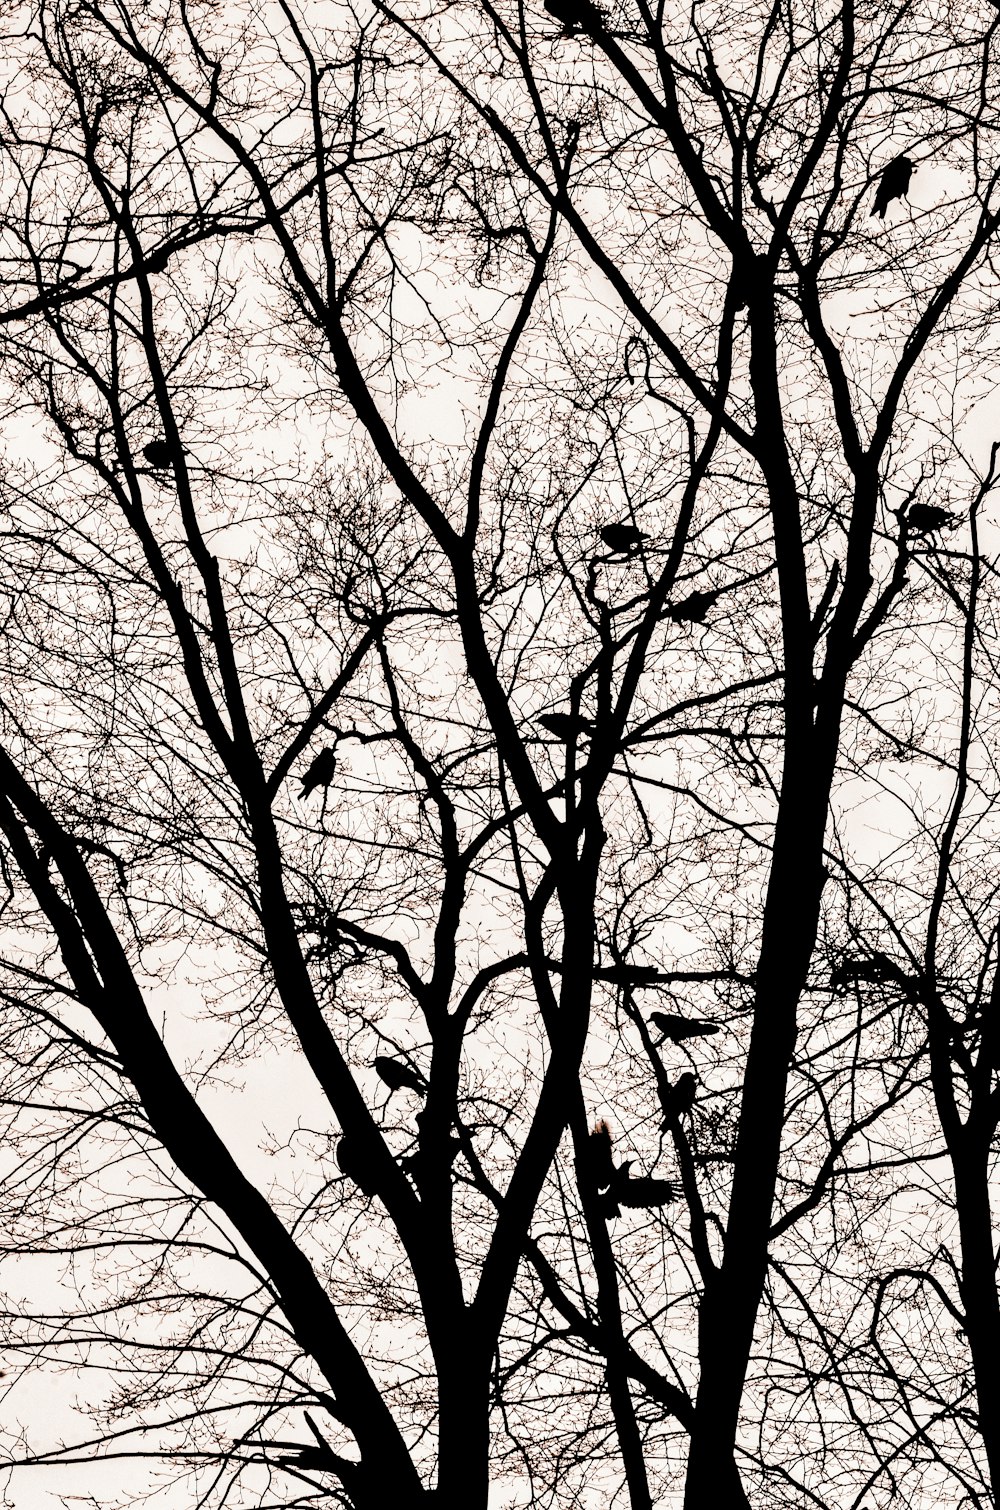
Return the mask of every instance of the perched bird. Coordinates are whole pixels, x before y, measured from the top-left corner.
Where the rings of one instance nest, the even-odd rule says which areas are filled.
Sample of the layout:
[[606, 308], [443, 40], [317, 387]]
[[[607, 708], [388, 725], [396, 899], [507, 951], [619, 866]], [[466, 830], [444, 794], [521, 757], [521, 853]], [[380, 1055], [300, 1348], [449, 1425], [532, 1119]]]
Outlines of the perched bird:
[[603, 1190], [610, 1186], [616, 1178], [616, 1172], [612, 1156], [612, 1135], [608, 1123], [602, 1119], [596, 1123], [589, 1136], [587, 1152], [588, 1172], [597, 1190]]
[[365, 1195], [371, 1196], [377, 1194], [378, 1182], [370, 1163], [346, 1137], [337, 1144], [336, 1155], [337, 1163], [342, 1172], [356, 1183]]
[[655, 984], [662, 976], [658, 967], [622, 964], [613, 966], [600, 968], [595, 972], [598, 979], [626, 985], [637, 986]]
[[642, 545], [643, 541], [650, 538], [648, 534], [627, 523], [615, 523], [602, 527], [599, 532], [601, 540], [614, 552], [631, 553]]
[[589, 0], [544, 0], [544, 7], [548, 13], [561, 22], [569, 33], [580, 30], [588, 32], [602, 29], [604, 24], [603, 12]]
[[714, 607], [721, 590], [705, 592], [694, 592], [677, 604], [668, 606], [667, 611], [669, 617], [677, 623], [684, 622], [703, 623], [708, 611]]
[[300, 798], [305, 798], [318, 787], [328, 788], [335, 774], [336, 766], [335, 750], [331, 747], [324, 747], [315, 757], [301, 778], [302, 783]]
[[593, 732], [594, 726], [592, 721], [581, 716], [563, 712], [558, 712], [537, 717], [536, 722], [549, 732], [564, 742], [576, 742], [582, 737], [589, 737]]
[[178, 456], [184, 452], [182, 447], [176, 449], [163, 439], [158, 439], [143, 445], [143, 456], [154, 470], [171, 470]]
[[426, 1093], [426, 1084], [423, 1077], [405, 1061], [387, 1056], [379, 1055], [374, 1058], [374, 1068], [381, 1079], [390, 1089], [390, 1093], [405, 1088], [412, 1090], [422, 1096]]
[[942, 529], [954, 522], [955, 516], [938, 506], [925, 504], [913, 504], [904, 516], [904, 525], [910, 533], [925, 535]]
[[648, 1020], [662, 1031], [664, 1037], [677, 1044], [688, 1038], [713, 1035], [720, 1030], [718, 1025], [702, 1020], [685, 1018], [678, 1015], [659, 1012], [653, 1012]]
[[662, 1124], [662, 1128], [666, 1129], [672, 1121], [676, 1121], [691, 1111], [694, 1103], [696, 1078], [692, 1072], [684, 1072], [671, 1088], [667, 1105], [668, 1113]]
[[889, 203], [898, 198], [906, 195], [914, 169], [914, 163], [907, 156], [898, 156], [883, 168], [870, 216], [878, 215], [883, 220]]

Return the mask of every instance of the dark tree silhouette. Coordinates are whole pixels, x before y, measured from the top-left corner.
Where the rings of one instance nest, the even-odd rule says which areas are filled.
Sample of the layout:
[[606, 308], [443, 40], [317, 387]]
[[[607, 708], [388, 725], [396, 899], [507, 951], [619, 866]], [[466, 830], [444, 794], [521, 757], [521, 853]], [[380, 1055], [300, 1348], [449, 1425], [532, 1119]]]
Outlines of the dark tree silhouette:
[[0, 1257], [9, 1500], [193, 1506], [680, 1506], [988, 1505], [1000, 1473], [1000, 1339], [994, 1201], [998, 1123], [997, 586], [993, 537], [999, 17], [993, 3], [593, 5], [584, 0], [255, 7], [43, 0], [4, 14], [2, 364], [0, 822], [3, 1148]]

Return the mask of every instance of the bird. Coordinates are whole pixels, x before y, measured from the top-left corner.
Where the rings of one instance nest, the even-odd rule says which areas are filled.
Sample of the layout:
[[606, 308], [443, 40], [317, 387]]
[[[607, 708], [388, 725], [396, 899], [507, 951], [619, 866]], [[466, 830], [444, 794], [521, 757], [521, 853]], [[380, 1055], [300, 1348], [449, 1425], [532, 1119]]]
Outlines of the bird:
[[620, 964], [601, 968], [596, 972], [599, 979], [624, 985], [635, 986], [650, 985], [660, 981], [661, 971], [654, 966]]
[[405, 1061], [382, 1055], [377, 1055], [374, 1060], [374, 1068], [381, 1079], [390, 1089], [390, 1093], [405, 1088], [412, 1090], [422, 1096], [426, 1093], [426, 1084], [423, 1077]]
[[925, 535], [942, 529], [954, 522], [955, 516], [938, 506], [925, 504], [914, 504], [908, 509], [903, 521], [906, 528], [911, 533]]
[[650, 538], [648, 534], [627, 523], [614, 523], [601, 528], [599, 532], [601, 540], [613, 551], [619, 553], [631, 553], [641, 546], [642, 542]]
[[[632, 1177], [630, 1171], [633, 1161], [628, 1159], [616, 1169], [610, 1168], [610, 1180], [601, 1180], [610, 1187], [597, 1197], [597, 1209], [606, 1220], [619, 1216], [621, 1206], [633, 1209], [649, 1209], [667, 1204], [675, 1199], [674, 1185], [669, 1181], [647, 1176]], [[610, 1165], [610, 1134], [608, 1140], [608, 1159]], [[598, 1132], [596, 1127], [592, 1137]], [[602, 1123], [598, 1127], [607, 1126]]]
[[338, 1465], [338, 1460], [330, 1448], [323, 1449], [317, 1444], [304, 1444], [297, 1447], [295, 1453], [278, 1455], [273, 1461], [280, 1467], [309, 1471], [335, 1471]]
[[653, 1012], [648, 1020], [662, 1031], [664, 1037], [675, 1043], [679, 1043], [688, 1038], [714, 1035], [720, 1030], [717, 1024], [697, 1019], [687, 1019], [679, 1015], [659, 1012]]
[[670, 1089], [667, 1100], [667, 1114], [661, 1128], [666, 1129], [672, 1121], [677, 1121], [692, 1110], [694, 1104], [696, 1077], [692, 1072], [684, 1072]]
[[337, 1145], [336, 1154], [337, 1163], [342, 1172], [356, 1183], [365, 1195], [372, 1196], [377, 1193], [378, 1181], [370, 1162], [347, 1137], [343, 1137]]
[[589, 737], [594, 728], [593, 722], [581, 716], [563, 712], [556, 712], [551, 714], [541, 715], [535, 720], [538, 724], [564, 742], [576, 742], [582, 737]]
[[301, 778], [302, 785], [300, 795], [303, 799], [318, 787], [328, 788], [335, 774], [336, 766], [335, 751], [333, 747], [324, 747], [315, 757]]
[[684, 622], [703, 623], [708, 611], [713, 608], [721, 592], [721, 590], [702, 592], [695, 591], [676, 605], [668, 605], [667, 612], [670, 618], [677, 623]]
[[589, 0], [544, 0], [544, 9], [562, 23], [569, 34], [575, 31], [589, 32], [602, 29], [604, 24], [603, 12]]
[[620, 1209], [613, 1187], [598, 1195], [595, 1202], [596, 1209], [605, 1221], [615, 1218], [620, 1216]]
[[672, 1182], [654, 1177], [648, 1176], [631, 1177], [627, 1172], [628, 1166], [624, 1164], [618, 1174], [625, 1176], [613, 1185], [613, 1192], [618, 1203], [631, 1209], [650, 1209], [672, 1202], [675, 1198], [676, 1193]]
[[596, 1123], [589, 1136], [587, 1149], [588, 1171], [594, 1184], [598, 1190], [604, 1190], [612, 1184], [616, 1176], [616, 1172], [612, 1156], [612, 1135], [608, 1123], [602, 1119]]
[[870, 215], [877, 215], [884, 220], [887, 208], [890, 202], [900, 197], [906, 196], [914, 168], [914, 162], [906, 156], [898, 156], [885, 166], [882, 172]]
[[154, 470], [170, 470], [179, 456], [183, 454], [184, 448], [180, 447], [175, 448], [167, 441], [163, 439], [158, 439], [145, 444], [142, 449], [144, 458]]

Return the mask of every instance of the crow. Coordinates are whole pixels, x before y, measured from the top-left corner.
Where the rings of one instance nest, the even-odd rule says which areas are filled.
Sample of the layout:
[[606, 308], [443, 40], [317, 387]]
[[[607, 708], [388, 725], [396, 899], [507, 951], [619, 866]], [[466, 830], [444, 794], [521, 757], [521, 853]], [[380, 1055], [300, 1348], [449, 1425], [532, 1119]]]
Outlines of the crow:
[[313, 1444], [303, 1444], [293, 1454], [277, 1456], [274, 1460], [278, 1466], [293, 1469], [331, 1472], [338, 1466], [338, 1460], [330, 1449], [325, 1449]]
[[538, 724], [564, 742], [576, 742], [582, 737], [587, 739], [593, 732], [594, 726], [592, 721], [581, 716], [563, 712], [558, 712], [540, 716], [535, 720]]
[[615, 1181], [616, 1172], [612, 1156], [612, 1137], [610, 1127], [606, 1121], [602, 1120], [596, 1123], [589, 1136], [587, 1149], [588, 1171], [593, 1182], [598, 1190], [606, 1189]]
[[150, 442], [143, 446], [143, 456], [153, 469], [168, 471], [174, 466], [175, 462], [184, 451], [183, 447], [174, 448], [165, 439], [158, 439]]
[[390, 1093], [400, 1089], [407, 1088], [422, 1096], [426, 1093], [426, 1084], [422, 1075], [404, 1061], [387, 1056], [379, 1055], [374, 1058], [374, 1068], [381, 1079], [390, 1089]]
[[336, 1151], [336, 1160], [341, 1171], [358, 1185], [364, 1194], [372, 1196], [377, 1193], [378, 1181], [370, 1163], [346, 1136], [339, 1141]]
[[627, 523], [614, 523], [601, 528], [599, 533], [602, 541], [613, 551], [619, 553], [631, 553], [641, 546], [642, 542], [650, 538], [648, 534]]
[[601, 980], [634, 986], [650, 985], [656, 983], [661, 977], [661, 971], [655, 966], [647, 966], [624, 964], [599, 968], [596, 973], [596, 977]]
[[955, 516], [938, 506], [925, 504], [913, 504], [904, 517], [904, 524], [908, 531], [915, 534], [924, 535], [941, 530], [955, 521]]
[[667, 612], [670, 618], [675, 622], [703, 623], [708, 611], [714, 607], [721, 590], [705, 592], [694, 592], [676, 605], [668, 605]]
[[314, 758], [301, 779], [302, 783], [300, 798], [305, 798], [318, 787], [328, 788], [335, 774], [336, 766], [335, 750], [331, 747], [324, 747]]
[[544, 9], [563, 24], [568, 35], [578, 31], [591, 32], [603, 29], [604, 23], [604, 13], [590, 0], [544, 0]]
[[877, 215], [884, 220], [887, 208], [890, 202], [906, 195], [914, 169], [914, 163], [907, 156], [899, 156], [893, 160], [883, 169], [870, 215]]
[[670, 1089], [667, 1104], [668, 1114], [661, 1125], [663, 1130], [667, 1129], [673, 1121], [677, 1121], [692, 1110], [694, 1104], [696, 1077], [692, 1072], [684, 1072]]
[[696, 1019], [687, 1019], [678, 1015], [659, 1012], [653, 1012], [648, 1020], [662, 1031], [664, 1037], [675, 1043], [679, 1043], [688, 1038], [713, 1035], [720, 1030], [719, 1025]]
[[632, 1209], [649, 1209], [667, 1204], [675, 1199], [674, 1185], [669, 1181], [647, 1176], [631, 1177], [630, 1171], [633, 1160], [628, 1160], [612, 1172], [610, 1187], [598, 1197], [597, 1208], [606, 1220], [620, 1215], [620, 1206]]
[[597, 1210], [602, 1217], [606, 1221], [620, 1216], [620, 1209], [613, 1187], [598, 1195], [595, 1204]]
[[672, 1202], [676, 1195], [674, 1187], [670, 1181], [648, 1176], [630, 1177], [627, 1172], [627, 1163], [618, 1172], [625, 1177], [618, 1180], [613, 1187], [613, 1192], [619, 1205], [634, 1209], [651, 1209]]

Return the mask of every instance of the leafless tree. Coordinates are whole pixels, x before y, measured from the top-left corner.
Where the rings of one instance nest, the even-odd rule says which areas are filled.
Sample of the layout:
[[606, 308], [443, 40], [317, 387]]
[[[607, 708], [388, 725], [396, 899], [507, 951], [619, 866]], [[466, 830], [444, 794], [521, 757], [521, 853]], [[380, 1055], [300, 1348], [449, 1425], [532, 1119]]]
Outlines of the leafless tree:
[[3, 1303], [11, 1504], [42, 1492], [101, 1503], [486, 1507], [486, 1503], [719, 1506], [988, 1503], [1000, 1466], [996, 1230], [990, 1201], [997, 1127], [996, 589], [989, 534], [997, 204], [996, 7], [696, 4], [674, 12], [635, 3], [233, 5], [44, 0], [5, 12], [3, 644], [0, 792], [3, 880]]

